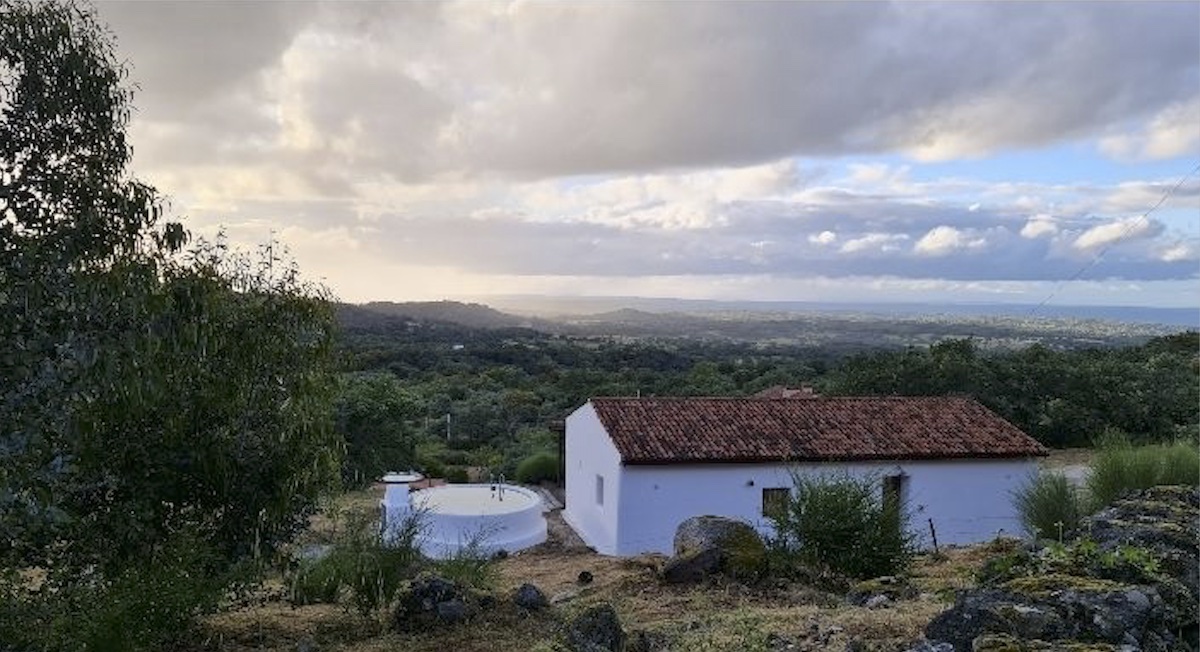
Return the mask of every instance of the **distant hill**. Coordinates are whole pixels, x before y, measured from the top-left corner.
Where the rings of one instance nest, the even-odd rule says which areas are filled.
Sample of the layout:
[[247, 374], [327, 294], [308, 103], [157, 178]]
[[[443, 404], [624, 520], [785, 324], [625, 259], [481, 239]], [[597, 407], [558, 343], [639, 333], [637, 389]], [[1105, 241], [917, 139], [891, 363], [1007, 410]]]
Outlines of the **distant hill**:
[[437, 301], [435, 302], [373, 302], [351, 306], [357, 310], [378, 315], [415, 321], [427, 321], [451, 323], [481, 329], [514, 328], [532, 328], [541, 320], [504, 313], [482, 304], [451, 301]]

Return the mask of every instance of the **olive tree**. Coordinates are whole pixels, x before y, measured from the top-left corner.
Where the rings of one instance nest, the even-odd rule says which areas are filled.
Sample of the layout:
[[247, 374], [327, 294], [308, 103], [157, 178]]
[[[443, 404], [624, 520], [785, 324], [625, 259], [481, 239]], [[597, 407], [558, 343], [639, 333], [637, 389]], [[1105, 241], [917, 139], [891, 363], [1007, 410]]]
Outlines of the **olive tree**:
[[[0, 0], [0, 640], [22, 641], [29, 647], [126, 649], [153, 645], [219, 596], [233, 567], [269, 553], [301, 527], [320, 493], [336, 482], [342, 446], [332, 427], [334, 321], [328, 300], [269, 246], [255, 256], [231, 252], [222, 240], [192, 243], [180, 224], [163, 221], [157, 192], [128, 175], [130, 91], [108, 35], [85, 5]], [[21, 615], [50, 624], [42, 628], [21, 628]], [[30, 569], [40, 569], [44, 583], [23, 581]], [[57, 607], [79, 609], [69, 618], [54, 618]]]

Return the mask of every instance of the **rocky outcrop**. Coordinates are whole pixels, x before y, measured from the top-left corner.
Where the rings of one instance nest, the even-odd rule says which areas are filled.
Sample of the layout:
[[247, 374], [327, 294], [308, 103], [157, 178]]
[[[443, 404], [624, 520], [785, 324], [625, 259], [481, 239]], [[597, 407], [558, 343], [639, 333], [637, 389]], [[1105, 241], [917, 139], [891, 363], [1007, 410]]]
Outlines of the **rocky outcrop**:
[[1053, 544], [1036, 550], [1020, 549], [992, 561], [980, 572], [981, 587], [960, 593], [953, 608], [937, 616], [925, 629], [926, 640], [951, 644], [959, 652], [1012, 652], [1077, 649], [1081, 647], [1160, 651], [1197, 650], [1198, 607], [1197, 561], [1200, 556], [1200, 490], [1193, 488], [1160, 487], [1131, 495], [1086, 520], [1080, 538], [1068, 544]]
[[677, 529], [673, 542], [675, 555], [664, 564], [662, 571], [663, 579], [668, 582], [682, 582], [697, 581], [709, 575], [720, 573], [744, 580], [756, 580], [764, 573], [767, 563], [766, 547], [758, 533], [748, 524], [733, 519], [717, 516], [699, 516], [685, 520]]

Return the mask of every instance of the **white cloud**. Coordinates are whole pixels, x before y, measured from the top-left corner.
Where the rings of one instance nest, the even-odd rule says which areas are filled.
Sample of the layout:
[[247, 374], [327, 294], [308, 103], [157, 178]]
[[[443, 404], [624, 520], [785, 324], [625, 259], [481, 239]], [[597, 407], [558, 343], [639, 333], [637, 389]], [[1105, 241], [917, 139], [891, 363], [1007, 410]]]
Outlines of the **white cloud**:
[[1200, 250], [1192, 243], [1177, 243], [1162, 250], [1160, 254], [1160, 259], [1165, 262], [1191, 261], [1200, 260]]
[[1154, 220], [1135, 217], [1110, 222], [1090, 228], [1085, 231], [1074, 240], [1073, 245], [1076, 249], [1085, 250], [1094, 249], [1115, 244], [1119, 242], [1151, 237], [1157, 235], [1162, 232], [1162, 225]]
[[1200, 94], [1188, 100], [1167, 105], [1142, 127], [1134, 131], [1106, 136], [1099, 141], [1099, 148], [1105, 154], [1117, 160], [1131, 161], [1167, 159], [1183, 156], [1195, 156], [1200, 153]]
[[973, 237], [962, 231], [950, 226], [941, 225], [930, 230], [915, 244], [914, 249], [917, 253], [930, 256], [943, 256], [961, 249], [977, 249], [983, 247], [986, 243], [986, 239], [979, 237]]
[[905, 234], [885, 233], [870, 233], [847, 241], [838, 250], [843, 253], [857, 253], [867, 251], [891, 252], [900, 250], [898, 244], [908, 240], [910, 236]]
[[1028, 239], [1036, 239], [1045, 236], [1051, 236], [1056, 235], [1060, 230], [1051, 216], [1038, 214], [1030, 218], [1022, 228], [1020, 232], [1021, 236]]
[[807, 239], [810, 243], [822, 245], [829, 245], [836, 241], [837, 235], [832, 231], [826, 230], [819, 233], [810, 234]]

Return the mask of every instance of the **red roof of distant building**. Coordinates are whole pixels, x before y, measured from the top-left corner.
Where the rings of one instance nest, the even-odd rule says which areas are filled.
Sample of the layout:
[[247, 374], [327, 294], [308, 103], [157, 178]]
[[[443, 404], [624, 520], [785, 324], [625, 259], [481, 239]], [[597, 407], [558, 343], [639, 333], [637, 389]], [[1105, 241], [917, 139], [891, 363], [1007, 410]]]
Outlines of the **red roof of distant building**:
[[802, 399], [726, 398], [595, 398], [590, 401], [625, 464], [923, 459], [1011, 458], [1047, 455], [1047, 448], [973, 399], [958, 397], [832, 397], [808, 396]]

